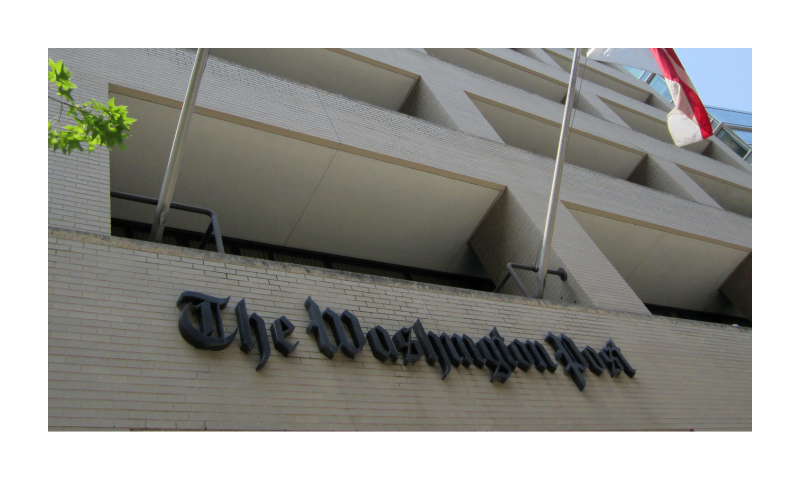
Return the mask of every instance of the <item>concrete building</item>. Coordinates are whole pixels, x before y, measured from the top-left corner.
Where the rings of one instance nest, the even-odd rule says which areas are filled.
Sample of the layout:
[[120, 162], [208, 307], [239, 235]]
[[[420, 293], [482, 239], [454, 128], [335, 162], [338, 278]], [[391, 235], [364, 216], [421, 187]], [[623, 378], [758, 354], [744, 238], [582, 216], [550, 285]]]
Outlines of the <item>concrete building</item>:
[[[567, 155], [549, 270], [564, 269], [567, 278], [550, 275], [543, 300], [527, 298], [513, 279], [500, 286], [510, 263], [533, 266], [540, 248], [572, 52], [567, 49], [213, 49], [204, 73], [173, 202], [213, 210], [219, 222], [224, 254], [204, 239], [209, 217], [175, 209], [170, 210], [164, 244], [147, 242], [154, 207], [119, 194], [157, 198], [196, 53], [182, 49], [101, 50], [51, 49], [48, 56], [64, 62], [74, 75], [76, 100], [116, 98], [136, 120], [125, 150], [49, 155], [49, 429], [308, 430], [746, 430], [752, 429], [751, 165], [717, 137], [679, 149], [672, 144], [665, 122], [671, 106], [649, 85], [620, 68], [589, 61], [583, 72]], [[274, 349], [259, 371], [259, 348], [246, 355], [247, 331]], [[217, 318], [213, 302], [192, 299], [187, 291], [230, 300]], [[533, 291], [534, 273], [516, 269], [523, 288]], [[220, 351], [192, 347], [194, 342], [234, 343]], [[452, 341], [452, 334], [473, 338], [478, 352]], [[380, 361], [394, 346], [400, 359]], [[559, 367], [546, 369], [547, 356]]]

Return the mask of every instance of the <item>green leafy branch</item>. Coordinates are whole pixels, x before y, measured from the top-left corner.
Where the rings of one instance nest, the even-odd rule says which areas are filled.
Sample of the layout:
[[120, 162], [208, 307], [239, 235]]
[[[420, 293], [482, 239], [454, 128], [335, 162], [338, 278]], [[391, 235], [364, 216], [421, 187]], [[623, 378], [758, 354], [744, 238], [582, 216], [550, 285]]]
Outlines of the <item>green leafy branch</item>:
[[57, 94], [61, 99], [48, 96], [49, 99], [62, 105], [57, 121], [60, 120], [63, 108], [67, 106], [67, 115], [74, 120], [75, 125], [66, 125], [59, 131], [52, 126], [52, 121], [48, 120], [48, 148], [52, 148], [54, 152], [60, 150], [65, 154], [69, 154], [75, 149], [83, 151], [82, 143], [86, 143], [89, 154], [97, 147], [101, 145], [111, 149], [118, 145], [122, 150], [126, 149], [124, 142], [129, 136], [130, 125], [137, 120], [127, 116], [127, 106], [116, 106], [112, 97], [106, 105], [93, 99], [91, 101], [77, 104], [72, 97], [72, 93], [77, 87], [70, 79], [72, 75], [64, 65], [63, 61], [55, 62], [49, 58], [48, 82], [57, 84]]

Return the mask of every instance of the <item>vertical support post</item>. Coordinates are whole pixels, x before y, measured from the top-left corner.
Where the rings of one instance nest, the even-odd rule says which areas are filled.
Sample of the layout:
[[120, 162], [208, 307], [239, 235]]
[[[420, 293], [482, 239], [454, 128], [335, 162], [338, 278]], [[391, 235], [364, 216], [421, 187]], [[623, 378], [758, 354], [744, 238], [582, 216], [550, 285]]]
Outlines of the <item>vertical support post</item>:
[[206, 48], [198, 48], [194, 65], [179, 119], [157, 205], [149, 240], [153, 242], [161, 242], [166, 221], [166, 217], [170, 207], [184, 148], [184, 141], [189, 128], [201, 80], [210, 50]]
[[575, 97], [575, 86], [579, 68], [581, 48], [575, 48], [571, 69], [567, 95], [561, 129], [549, 204], [547, 214], [542, 245], [538, 262], [538, 269], [533, 297], [539, 299], [543, 298], [546, 278], [549, 265], [550, 250], [557, 210], [564, 159], [566, 152], [566, 142], [569, 131]]

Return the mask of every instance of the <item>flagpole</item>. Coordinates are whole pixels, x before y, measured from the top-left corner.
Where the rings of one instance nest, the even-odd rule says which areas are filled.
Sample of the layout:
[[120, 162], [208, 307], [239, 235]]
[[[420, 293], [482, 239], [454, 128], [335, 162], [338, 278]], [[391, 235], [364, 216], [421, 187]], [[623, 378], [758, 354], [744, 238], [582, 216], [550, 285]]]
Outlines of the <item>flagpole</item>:
[[166, 222], [166, 216], [170, 207], [184, 148], [184, 141], [188, 131], [202, 77], [210, 49], [206, 48], [198, 48], [195, 61], [179, 119], [159, 197], [149, 240], [153, 242], [161, 242]]
[[544, 232], [542, 245], [538, 262], [538, 269], [533, 297], [539, 299], [543, 298], [545, 285], [549, 263], [550, 250], [557, 210], [564, 159], [566, 152], [566, 142], [569, 131], [575, 97], [575, 86], [578, 75], [578, 69], [581, 49], [575, 47], [568, 88], [557, 153], [554, 173]]

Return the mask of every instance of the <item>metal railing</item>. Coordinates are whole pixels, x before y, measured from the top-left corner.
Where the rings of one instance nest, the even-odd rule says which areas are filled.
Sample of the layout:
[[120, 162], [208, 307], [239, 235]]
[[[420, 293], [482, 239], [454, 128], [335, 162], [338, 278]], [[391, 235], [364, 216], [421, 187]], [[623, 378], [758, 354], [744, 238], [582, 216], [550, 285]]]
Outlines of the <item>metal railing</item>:
[[[204, 249], [210, 238], [213, 232], [214, 239], [218, 253], [225, 253], [218, 221], [215, 213], [209, 209], [176, 203], [171, 203], [170, 208], [206, 215], [210, 217], [210, 223], [198, 248]], [[115, 198], [153, 205], [158, 205], [158, 199], [151, 198], [147, 197], [119, 192], [111, 191], [110, 196]]]
[[[508, 280], [510, 278], [512, 278], [522, 292], [524, 296], [529, 298], [533, 297], [527, 291], [518, 275], [514, 270], [516, 268], [521, 270], [525, 270], [538, 273], [539, 269], [537, 266], [531, 266], [512, 263], [508, 263], [506, 266], [507, 272], [501, 281], [494, 290], [494, 293], [498, 293]], [[562, 281], [566, 281], [568, 277], [567, 273], [562, 267], [557, 270], [548, 270], [547, 273], [549, 274], [558, 276]]]

